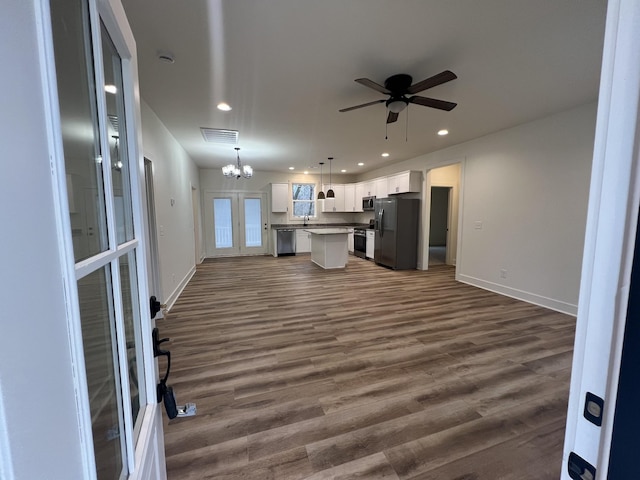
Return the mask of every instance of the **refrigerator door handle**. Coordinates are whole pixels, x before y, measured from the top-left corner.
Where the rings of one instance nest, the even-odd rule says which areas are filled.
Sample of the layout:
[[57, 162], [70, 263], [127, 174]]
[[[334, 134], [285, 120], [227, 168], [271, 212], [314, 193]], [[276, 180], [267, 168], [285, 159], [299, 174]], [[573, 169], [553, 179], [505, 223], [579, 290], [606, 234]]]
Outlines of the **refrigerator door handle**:
[[384, 209], [381, 209], [379, 213], [379, 227], [380, 237], [382, 237], [384, 233], [383, 221]]

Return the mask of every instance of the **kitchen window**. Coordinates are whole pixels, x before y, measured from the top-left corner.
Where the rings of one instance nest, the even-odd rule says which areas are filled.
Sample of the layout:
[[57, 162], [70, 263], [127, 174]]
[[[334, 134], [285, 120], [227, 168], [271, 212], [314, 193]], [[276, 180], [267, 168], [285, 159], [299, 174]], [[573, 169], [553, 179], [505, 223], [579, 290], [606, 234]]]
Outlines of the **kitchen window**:
[[299, 183], [293, 183], [292, 187], [293, 217], [315, 217], [315, 184]]

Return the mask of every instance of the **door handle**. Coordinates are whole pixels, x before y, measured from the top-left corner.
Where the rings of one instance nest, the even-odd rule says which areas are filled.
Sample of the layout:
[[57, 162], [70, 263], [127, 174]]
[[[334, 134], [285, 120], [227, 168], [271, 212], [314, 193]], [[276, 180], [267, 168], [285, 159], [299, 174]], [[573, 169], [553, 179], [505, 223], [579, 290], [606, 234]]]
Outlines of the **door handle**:
[[171, 363], [171, 354], [169, 350], [163, 350], [159, 348], [161, 344], [170, 340], [170, 338], [159, 339], [159, 331], [156, 326], [152, 331], [153, 346], [153, 350], [154, 358], [161, 356], [167, 356], [167, 369], [165, 374], [157, 386], [157, 394], [158, 402], [162, 402], [163, 395], [166, 389], [166, 383], [168, 379], [170, 373]]

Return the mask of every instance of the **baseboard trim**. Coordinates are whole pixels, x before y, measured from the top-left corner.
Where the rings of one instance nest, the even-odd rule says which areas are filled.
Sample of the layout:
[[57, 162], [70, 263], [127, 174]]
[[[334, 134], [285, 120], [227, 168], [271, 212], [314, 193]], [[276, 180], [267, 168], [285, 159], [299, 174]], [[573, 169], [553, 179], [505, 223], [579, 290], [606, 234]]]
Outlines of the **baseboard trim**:
[[196, 272], [196, 267], [195, 264], [188, 273], [181, 281], [176, 288], [169, 296], [166, 301], [166, 310], [170, 311], [174, 304], [177, 300], [184, 289]]
[[458, 274], [456, 279], [461, 282], [467, 284], [513, 298], [537, 305], [576, 317], [577, 315], [577, 305], [546, 297], [529, 292], [509, 287], [463, 274]]

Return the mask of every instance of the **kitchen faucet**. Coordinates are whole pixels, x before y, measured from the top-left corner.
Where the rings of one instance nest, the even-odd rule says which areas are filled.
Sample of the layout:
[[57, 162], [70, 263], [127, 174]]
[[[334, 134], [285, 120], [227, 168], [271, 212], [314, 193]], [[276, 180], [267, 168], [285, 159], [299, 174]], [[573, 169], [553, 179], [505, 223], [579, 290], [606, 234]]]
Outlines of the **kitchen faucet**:
[[303, 221], [303, 226], [307, 226], [308, 225], [309, 217], [308, 215], [305, 215]]

